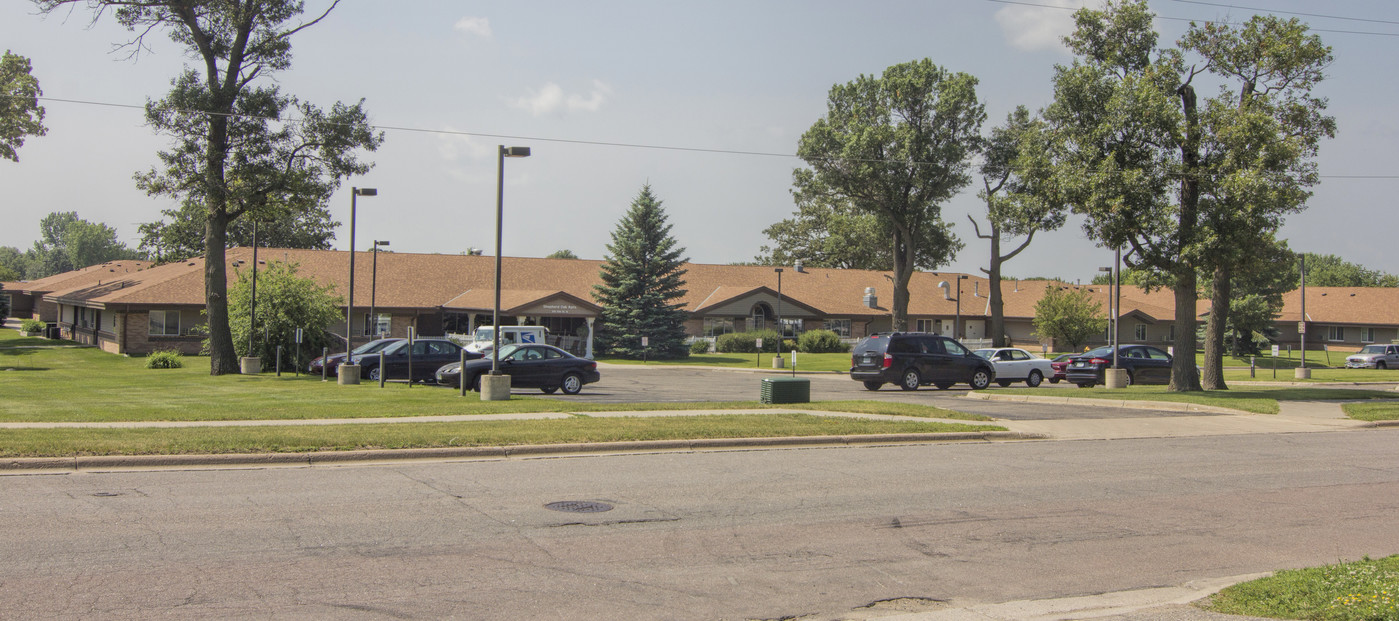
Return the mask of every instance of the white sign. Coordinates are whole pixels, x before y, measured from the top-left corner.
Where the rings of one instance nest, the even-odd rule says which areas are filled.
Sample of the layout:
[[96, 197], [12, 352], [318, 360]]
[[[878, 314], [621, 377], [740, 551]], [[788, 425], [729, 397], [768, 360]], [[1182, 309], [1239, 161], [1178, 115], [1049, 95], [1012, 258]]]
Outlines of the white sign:
[[647, 336], [642, 336], [641, 339], [641, 343], [643, 347], [648, 347], [649, 345], [649, 337]]
[[1298, 334], [1305, 334], [1306, 330], [1306, 321], [1298, 321]]
[[757, 338], [755, 339], [756, 343], [756, 347], [761, 350], [763, 346], [763, 339], [761, 338]]
[[1274, 358], [1278, 357], [1280, 353], [1280, 346], [1275, 344], [1271, 346], [1271, 353]]

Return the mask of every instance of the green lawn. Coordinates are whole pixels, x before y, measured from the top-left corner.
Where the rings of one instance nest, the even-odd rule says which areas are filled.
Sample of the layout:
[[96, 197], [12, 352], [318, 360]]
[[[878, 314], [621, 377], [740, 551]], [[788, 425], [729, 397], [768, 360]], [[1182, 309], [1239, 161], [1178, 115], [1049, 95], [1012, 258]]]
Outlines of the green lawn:
[[1357, 420], [1374, 421], [1399, 420], [1399, 400], [1389, 402], [1371, 402], [1342, 404], [1343, 409], [1349, 417]]
[[[504, 402], [481, 402], [475, 392], [462, 397], [453, 389], [392, 383], [382, 389], [372, 382], [349, 387], [303, 375], [209, 376], [207, 357], [186, 357], [183, 369], [146, 370], [143, 358], [129, 358], [43, 339], [27, 339], [3, 330], [0, 341], [0, 422], [95, 422], [315, 419], [542, 412], [575, 412], [575, 417], [561, 420], [159, 429], [13, 429], [0, 434], [0, 457], [130, 454], [264, 452], [585, 442], [628, 440], [835, 435], [983, 430], [1004, 430], [997, 427], [913, 420], [917, 418], [989, 420], [984, 417], [913, 404], [856, 401], [820, 402], [788, 406], [741, 402], [609, 404], [521, 396]], [[907, 416], [908, 421], [876, 421], [787, 413], [635, 418], [591, 418], [587, 411], [780, 409], [785, 407]]]
[[1204, 607], [1218, 613], [1286, 619], [1300, 619], [1334, 621], [1391, 621], [1399, 618], [1399, 555], [1376, 560], [1365, 558], [1358, 561], [1305, 569], [1279, 571], [1273, 576], [1228, 587], [1212, 597]]
[[1078, 397], [1118, 400], [1137, 400], [1179, 402], [1224, 407], [1265, 414], [1276, 414], [1279, 410], [1278, 401], [1302, 401], [1348, 399], [1361, 400], [1391, 400], [1399, 406], [1399, 392], [1370, 390], [1341, 390], [1324, 388], [1259, 386], [1243, 388], [1235, 387], [1226, 391], [1212, 391], [1193, 393], [1167, 392], [1166, 387], [1152, 385], [1110, 390], [1100, 386], [1094, 388], [1047, 391], [1041, 388], [1034, 389], [1020, 388], [996, 389], [996, 393]]

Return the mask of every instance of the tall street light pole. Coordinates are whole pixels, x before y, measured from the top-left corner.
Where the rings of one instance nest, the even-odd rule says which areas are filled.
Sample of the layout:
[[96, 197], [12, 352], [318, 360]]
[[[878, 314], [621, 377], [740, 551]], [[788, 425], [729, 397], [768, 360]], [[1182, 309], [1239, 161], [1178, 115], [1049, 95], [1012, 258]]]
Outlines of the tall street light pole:
[[503, 177], [504, 159], [508, 157], [517, 158], [529, 157], [531, 153], [529, 147], [508, 147], [498, 145], [498, 185], [496, 229], [496, 249], [493, 323], [492, 376], [500, 376], [499, 365], [500, 333], [500, 319], [502, 244], [503, 196]]
[[389, 246], [391, 242], [382, 240], [373, 240], [373, 247], [372, 275], [371, 282], [371, 295], [370, 320], [374, 322], [375, 329], [372, 336], [378, 337], [377, 326], [376, 301], [377, 283], [377, 254], [381, 246]]
[[352, 203], [350, 225], [348, 298], [346, 316], [346, 365], [354, 366], [354, 360], [352, 354], [352, 328], [355, 261], [355, 236], [356, 200], [358, 196], [377, 196], [377, 188], [362, 188], [352, 187]]
[[785, 327], [782, 321], [782, 274], [784, 269], [779, 267], [774, 269], [777, 275], [777, 303], [776, 316], [778, 327], [779, 337], [777, 350], [780, 355], [782, 346], [782, 339], [785, 338]]
[[252, 357], [256, 356], [254, 348], [255, 322], [256, 316], [256, 306], [257, 266], [258, 262], [257, 255], [258, 250], [257, 235], [257, 221], [253, 219], [252, 242], [252, 263], [251, 286], [250, 319], [249, 333], [248, 356]]

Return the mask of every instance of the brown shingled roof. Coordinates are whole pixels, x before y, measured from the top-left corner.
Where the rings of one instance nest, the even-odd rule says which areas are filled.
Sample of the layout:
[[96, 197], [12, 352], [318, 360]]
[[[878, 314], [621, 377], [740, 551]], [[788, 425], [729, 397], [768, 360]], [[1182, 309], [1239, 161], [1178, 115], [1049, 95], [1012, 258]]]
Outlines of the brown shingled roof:
[[108, 281], [125, 277], [150, 267], [152, 263], [147, 261], [133, 260], [119, 260], [98, 264], [29, 281], [23, 281], [12, 283], [5, 283], [5, 290], [21, 292], [32, 295], [95, 285]]

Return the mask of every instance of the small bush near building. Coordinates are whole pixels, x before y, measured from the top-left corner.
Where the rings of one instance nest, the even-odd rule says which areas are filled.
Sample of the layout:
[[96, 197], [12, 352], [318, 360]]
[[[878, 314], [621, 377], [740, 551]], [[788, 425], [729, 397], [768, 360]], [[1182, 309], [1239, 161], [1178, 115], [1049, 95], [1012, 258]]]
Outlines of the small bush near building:
[[710, 344], [708, 340], [700, 339], [692, 342], [689, 347], [690, 353], [693, 355], [700, 355], [709, 353]]
[[28, 333], [35, 333], [44, 331], [46, 327], [46, 323], [42, 321], [30, 318], [26, 318], [21, 321], [21, 331]]
[[162, 369], [181, 368], [183, 364], [182, 360], [183, 356], [180, 352], [172, 350], [162, 350], [154, 352], [147, 356], [146, 361], [146, 368], [151, 369]]
[[848, 352], [849, 348], [834, 331], [826, 330], [813, 330], [803, 333], [798, 340], [798, 351], [805, 353], [841, 353]]
[[763, 352], [778, 352], [782, 339], [778, 332], [774, 330], [760, 330], [756, 331], [729, 333], [717, 337], [716, 344], [717, 351], [721, 353], [758, 353], [756, 339], [763, 338]]

